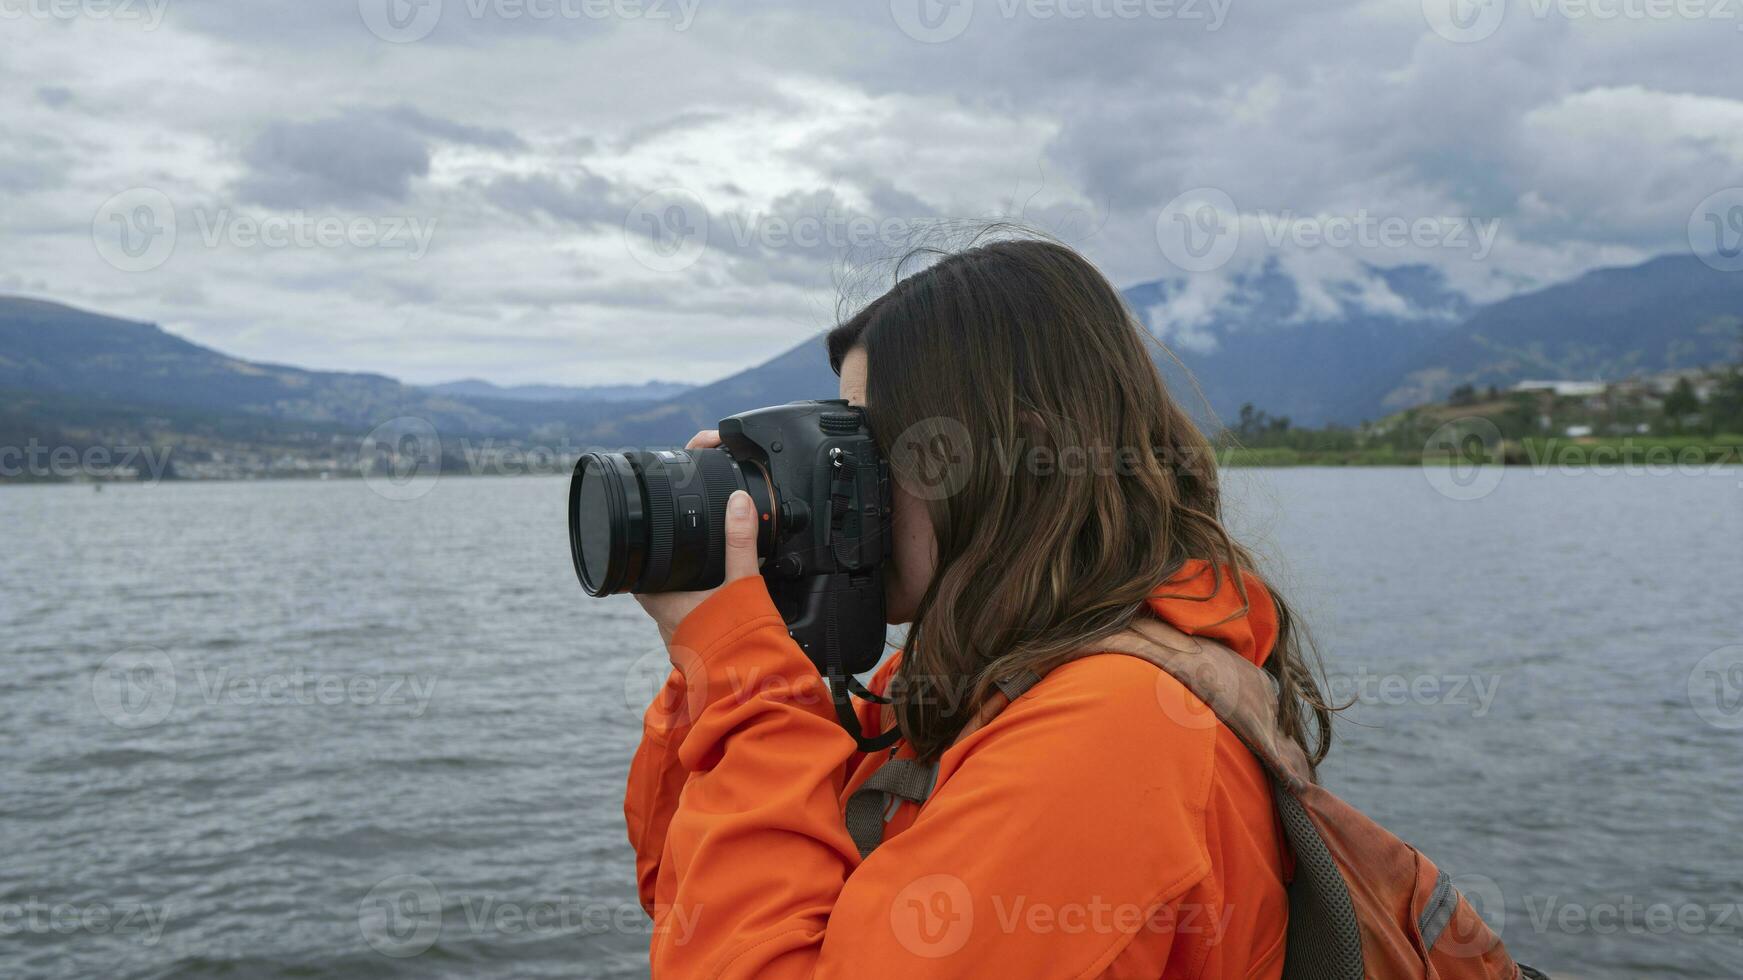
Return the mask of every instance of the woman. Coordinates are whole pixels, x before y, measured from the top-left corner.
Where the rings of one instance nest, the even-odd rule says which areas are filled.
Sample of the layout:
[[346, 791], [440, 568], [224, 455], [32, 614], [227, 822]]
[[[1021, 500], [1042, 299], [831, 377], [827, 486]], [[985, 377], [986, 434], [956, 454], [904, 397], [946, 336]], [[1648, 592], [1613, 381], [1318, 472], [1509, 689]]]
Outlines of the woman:
[[[642, 596], [680, 666], [648, 714], [625, 802], [644, 906], [655, 916], [652, 965], [656, 977], [1279, 977], [1287, 915], [1285, 853], [1266, 775], [1247, 749], [1170, 675], [1133, 656], [1081, 654], [1147, 616], [1231, 648], [1275, 678], [1282, 728], [1316, 764], [1328, 749], [1329, 721], [1286, 605], [1254, 575], [1252, 558], [1223, 531], [1212, 449], [1165, 390], [1140, 328], [1111, 285], [1076, 252], [1048, 241], [999, 241], [949, 255], [897, 285], [828, 337], [842, 397], [864, 406], [893, 467], [895, 541], [886, 592], [889, 622], [909, 625], [905, 650], [882, 665], [869, 686], [892, 702], [860, 706], [867, 732], [899, 724], [902, 738], [891, 751], [861, 754], [835, 718], [821, 678], [787, 634], [757, 572], [755, 512], [742, 492], [729, 505], [726, 584], [711, 592]], [[897, 799], [886, 811], [882, 840], [863, 860], [843, 817], [847, 800], [892, 757], [936, 771], [922, 805]], [[1026, 670], [1041, 680], [1007, 706], [995, 682]]]

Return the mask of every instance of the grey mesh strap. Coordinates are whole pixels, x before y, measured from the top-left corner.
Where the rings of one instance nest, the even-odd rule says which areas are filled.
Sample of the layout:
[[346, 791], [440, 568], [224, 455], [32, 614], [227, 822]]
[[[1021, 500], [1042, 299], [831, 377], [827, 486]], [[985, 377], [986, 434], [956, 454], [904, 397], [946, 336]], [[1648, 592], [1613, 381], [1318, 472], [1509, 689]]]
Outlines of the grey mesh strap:
[[936, 783], [937, 765], [923, 764], [911, 759], [892, 759], [879, 768], [850, 798], [845, 809], [846, 826], [862, 858], [867, 858], [883, 839], [885, 825], [901, 800], [921, 804], [929, 797]]
[[1289, 908], [1286, 930], [1283, 980], [1362, 980], [1365, 975], [1360, 930], [1345, 881], [1323, 838], [1298, 797], [1284, 782], [1274, 779], [1274, 797], [1284, 832], [1296, 859], [1295, 876], [1287, 889]]

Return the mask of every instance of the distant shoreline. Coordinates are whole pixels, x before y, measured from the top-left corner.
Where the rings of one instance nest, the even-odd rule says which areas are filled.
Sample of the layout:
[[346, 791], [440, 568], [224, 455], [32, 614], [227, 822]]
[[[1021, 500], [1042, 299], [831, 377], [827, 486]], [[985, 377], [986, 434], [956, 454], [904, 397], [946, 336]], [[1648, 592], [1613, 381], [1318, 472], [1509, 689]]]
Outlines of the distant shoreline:
[[[1464, 454], [1405, 454], [1383, 448], [1315, 452], [1284, 448], [1224, 447], [1216, 451], [1218, 470], [1307, 469], [1475, 469], [1493, 466], [1537, 472], [1557, 471], [1602, 472], [1617, 469], [1671, 472], [1743, 467], [1743, 436], [1719, 441], [1609, 439], [1577, 441], [1543, 440]], [[394, 487], [422, 477], [416, 474], [400, 478], [348, 469], [235, 476], [38, 475], [0, 475], [0, 488], [30, 486], [137, 486], [263, 483], [381, 482]], [[461, 466], [441, 469], [434, 479], [567, 477], [571, 467], [480, 472]]]

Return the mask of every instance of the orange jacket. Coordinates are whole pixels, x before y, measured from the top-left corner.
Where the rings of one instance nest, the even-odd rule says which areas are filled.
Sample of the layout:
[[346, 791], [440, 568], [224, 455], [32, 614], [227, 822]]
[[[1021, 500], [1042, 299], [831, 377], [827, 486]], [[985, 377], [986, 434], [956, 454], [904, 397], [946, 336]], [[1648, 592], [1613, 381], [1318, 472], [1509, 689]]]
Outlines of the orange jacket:
[[[643, 904], [655, 919], [651, 972], [661, 978], [964, 977], [1280, 977], [1285, 927], [1284, 852], [1267, 778], [1253, 757], [1178, 681], [1147, 662], [1121, 655], [1092, 656], [1065, 664], [941, 756], [934, 793], [922, 807], [903, 802], [888, 823], [883, 844], [862, 862], [842, 814], [847, 798], [890, 754], [861, 755], [834, 716], [825, 683], [786, 632], [759, 576], [729, 583], [682, 622], [671, 644], [677, 669], [645, 717], [643, 741], [632, 763], [625, 807]], [[1150, 600], [1154, 613], [1183, 631], [1215, 639], [1259, 664], [1270, 653], [1277, 627], [1269, 596], [1255, 577], [1246, 577], [1252, 610], [1246, 616], [1228, 578], [1214, 596], [1209, 564], [1197, 561], [1166, 587], [1166, 596]], [[882, 691], [894, 664], [885, 664], [868, 687]]]

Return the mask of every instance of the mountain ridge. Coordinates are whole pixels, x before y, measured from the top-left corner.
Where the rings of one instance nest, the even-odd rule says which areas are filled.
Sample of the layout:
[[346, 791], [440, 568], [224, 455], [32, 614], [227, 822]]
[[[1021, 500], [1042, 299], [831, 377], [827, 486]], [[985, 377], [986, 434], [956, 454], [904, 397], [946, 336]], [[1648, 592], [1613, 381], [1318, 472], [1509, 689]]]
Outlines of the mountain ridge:
[[657, 380], [633, 384], [577, 386], [548, 384], [499, 385], [479, 378], [465, 378], [452, 381], [420, 386], [423, 390], [438, 394], [462, 397], [541, 402], [579, 401], [584, 402], [624, 402], [657, 401], [674, 397], [697, 386], [690, 384]]
[[[1743, 320], [1743, 277], [1717, 271], [1691, 255], [1664, 255], [1636, 265], [1592, 270], [1574, 279], [1479, 306], [1472, 304], [1427, 266], [1368, 269], [1363, 280], [1304, 288], [1274, 262], [1230, 281], [1225, 303], [1196, 311], [1189, 279], [1159, 279], [1121, 291], [1139, 318], [1173, 349], [1192, 377], [1164, 356], [1158, 360], [1171, 386], [1203, 424], [1234, 418], [1247, 403], [1300, 425], [1355, 424], [1411, 404], [1438, 401], [1458, 385], [1504, 385], [1528, 377], [1607, 377], [1729, 361]], [[817, 334], [763, 363], [710, 383], [666, 392], [659, 382], [611, 386], [608, 399], [530, 397], [515, 387], [414, 386], [374, 373], [320, 371], [239, 359], [171, 334], [155, 324], [109, 316], [33, 297], [0, 297], [0, 389], [53, 394], [56, 406], [86, 398], [93, 406], [160, 405], [176, 410], [241, 415], [362, 433], [394, 418], [420, 417], [445, 433], [580, 445], [670, 445], [736, 411], [799, 398], [833, 397], [836, 388]], [[536, 395], [588, 390], [553, 384], [533, 387]]]

